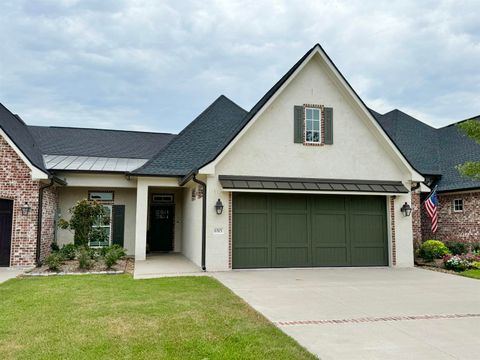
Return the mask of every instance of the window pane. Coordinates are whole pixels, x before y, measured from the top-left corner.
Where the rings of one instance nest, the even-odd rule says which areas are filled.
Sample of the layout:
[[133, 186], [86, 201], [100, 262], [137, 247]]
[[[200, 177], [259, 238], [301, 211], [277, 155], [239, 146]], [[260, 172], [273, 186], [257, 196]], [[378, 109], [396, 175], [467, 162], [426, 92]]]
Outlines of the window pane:
[[306, 119], [312, 119], [312, 109], [308, 109], [307, 107], [306, 112]]
[[320, 136], [319, 132], [314, 132], [313, 135], [313, 140], [311, 141], [315, 142], [319, 142], [320, 140]]
[[313, 119], [318, 120], [319, 120], [319, 111], [320, 113], [319, 109], [314, 109], [312, 110], [313, 114]]
[[313, 130], [319, 131], [320, 123], [319, 121], [314, 121], [313, 124]]
[[307, 142], [311, 142], [312, 140], [312, 133], [311, 131], [307, 131], [306, 134], [306, 140]]
[[306, 120], [306, 129], [309, 130], [313, 130], [313, 122], [310, 120]]
[[113, 201], [113, 192], [89, 192], [89, 200], [104, 201]]

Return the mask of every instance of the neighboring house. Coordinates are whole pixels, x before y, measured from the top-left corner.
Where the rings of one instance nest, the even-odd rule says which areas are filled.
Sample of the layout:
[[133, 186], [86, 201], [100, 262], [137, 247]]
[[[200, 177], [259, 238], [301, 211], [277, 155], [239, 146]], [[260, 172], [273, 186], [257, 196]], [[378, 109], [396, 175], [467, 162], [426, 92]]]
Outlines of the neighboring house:
[[[84, 197], [101, 201], [111, 210], [110, 242], [121, 244], [139, 261], [144, 260], [149, 252], [162, 251], [180, 252], [196, 264], [210, 270], [225, 270], [236, 268], [323, 266], [413, 266], [413, 216], [404, 216], [401, 211], [403, 205], [412, 201], [412, 188], [417, 189], [424, 180], [423, 172], [395, 140], [379, 116], [368, 109], [319, 45], [315, 45], [247, 112], [224, 96], [217, 99], [178, 135], [105, 130], [28, 126], [5, 108], [0, 108], [1, 143], [0, 177], [1, 265], [33, 265], [47, 254], [49, 245], [55, 238], [60, 245], [72, 241], [72, 235], [66, 230], [54, 231], [56, 217], [68, 217], [68, 209]], [[31, 209], [27, 215], [25, 204]]]
[[[394, 110], [382, 115], [372, 112], [387, 133], [411, 163], [425, 178], [425, 184], [431, 188], [437, 187], [439, 203], [439, 210], [438, 229], [435, 235], [431, 233], [431, 223], [424, 209], [413, 213], [415, 243], [430, 239], [438, 239], [446, 241], [480, 242], [480, 181], [463, 176], [458, 172], [457, 165], [470, 161], [480, 161], [480, 145], [466, 135], [456, 126], [458, 122], [438, 129], [431, 127], [412, 117], [398, 110]], [[412, 202], [416, 211], [430, 193], [416, 191], [412, 196]], [[480, 121], [480, 115], [467, 120]]]

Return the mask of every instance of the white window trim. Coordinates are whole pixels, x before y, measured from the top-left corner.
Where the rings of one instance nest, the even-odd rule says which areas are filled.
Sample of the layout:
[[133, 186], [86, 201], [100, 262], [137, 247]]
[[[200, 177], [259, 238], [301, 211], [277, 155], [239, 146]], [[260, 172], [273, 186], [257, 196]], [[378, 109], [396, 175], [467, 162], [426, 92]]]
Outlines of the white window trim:
[[[460, 213], [464, 211], [464, 203], [463, 198], [455, 198], [457, 199], [453, 199], [453, 211], [457, 213]], [[461, 202], [461, 205], [462, 209], [461, 210], [457, 210], [456, 207], [456, 202], [459, 201]]]
[[[105, 246], [111, 246], [112, 244], [112, 221], [113, 209], [113, 205], [111, 204], [102, 204], [102, 206], [107, 207], [109, 208], [110, 212], [110, 220], [108, 225], [93, 225], [92, 228], [94, 227], [109, 228], [109, 234], [108, 245]], [[91, 245], [90, 240], [89, 242], [89, 246], [93, 248], [100, 248], [105, 247], [102, 245]]]
[[[307, 144], [322, 144], [322, 109], [317, 107], [313, 107], [305, 106], [304, 109], [304, 143]], [[319, 137], [319, 141], [307, 141], [307, 109], [314, 110], [318, 111], [319, 113], [319, 131], [318, 129]]]

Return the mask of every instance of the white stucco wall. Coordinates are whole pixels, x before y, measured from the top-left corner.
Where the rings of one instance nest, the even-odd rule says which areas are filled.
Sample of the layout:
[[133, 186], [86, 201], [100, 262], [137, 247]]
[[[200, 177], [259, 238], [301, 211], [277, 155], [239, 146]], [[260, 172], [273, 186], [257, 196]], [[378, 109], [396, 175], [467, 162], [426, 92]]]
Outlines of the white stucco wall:
[[[70, 217], [68, 210], [74, 206], [77, 201], [88, 198], [88, 190], [103, 190], [114, 191], [114, 205], [125, 205], [125, 216], [124, 245], [128, 255], [133, 255], [135, 252], [135, 238], [136, 216], [136, 189], [103, 188], [96, 186], [91, 188], [83, 187], [60, 187], [58, 190], [59, 209], [61, 217], [68, 220]], [[73, 233], [67, 230], [57, 229], [57, 241], [60, 246], [69, 243], [73, 242]]]
[[189, 259], [197, 265], [201, 267], [202, 232], [202, 198], [197, 198], [192, 201], [192, 189], [197, 187], [197, 184], [190, 182], [188, 187], [183, 188], [183, 209], [182, 232], [182, 253]]
[[[317, 55], [303, 69], [278, 97], [238, 140], [214, 167], [213, 173], [208, 177], [207, 234], [207, 270], [227, 270], [229, 254], [228, 192], [223, 192], [217, 175], [237, 175], [350, 179], [402, 181], [409, 190], [413, 174], [397, 156], [394, 151], [366, 116], [339, 85]], [[293, 143], [294, 105], [315, 104], [333, 107], [333, 145], [319, 146], [307, 146]], [[410, 203], [410, 194], [395, 198], [396, 226], [397, 266], [413, 266], [412, 229], [411, 217], [403, 217], [400, 211], [402, 204], [406, 201]], [[225, 206], [224, 213], [220, 216], [215, 213], [214, 204], [219, 197]], [[224, 233], [220, 235], [213, 235], [214, 228], [222, 228]]]

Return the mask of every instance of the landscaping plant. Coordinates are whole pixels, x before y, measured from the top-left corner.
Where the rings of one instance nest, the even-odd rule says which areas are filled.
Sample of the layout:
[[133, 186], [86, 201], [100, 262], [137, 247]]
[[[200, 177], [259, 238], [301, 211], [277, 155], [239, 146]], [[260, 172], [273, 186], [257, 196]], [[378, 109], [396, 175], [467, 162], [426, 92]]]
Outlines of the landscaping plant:
[[86, 270], [90, 269], [93, 265], [93, 261], [91, 258], [91, 254], [88, 248], [84, 247], [79, 247], [77, 251], [77, 255], [76, 256], [79, 263], [79, 268], [82, 270]]
[[74, 244], [70, 243], [71, 244], [66, 244], [61, 247], [59, 251], [63, 258], [67, 260], [74, 260], [76, 256], [77, 248]]
[[445, 245], [444, 243], [438, 240], [427, 240], [422, 244], [418, 250], [418, 256], [427, 261], [432, 261], [435, 259], [440, 259], [446, 255], [449, 255], [450, 253], [449, 249]]
[[99, 219], [105, 225], [109, 223], [109, 217], [103, 205], [95, 201], [89, 201], [85, 199], [76, 203], [75, 206], [69, 209], [71, 216], [70, 220], [60, 219], [58, 226], [63, 229], [68, 229], [74, 231], [74, 243], [80, 246], [84, 246], [88, 245], [93, 225], [99, 222]]
[[455, 255], [459, 255], [468, 253], [469, 249], [469, 245], [467, 243], [461, 242], [445, 242], [445, 244], [449, 250], [451, 254]]
[[464, 271], [470, 268], [470, 262], [459, 255], [448, 255], [444, 257], [444, 265], [446, 269], [455, 271], [460, 272], [460, 271]]
[[50, 271], [59, 271], [61, 266], [63, 263], [64, 259], [60, 253], [58, 252], [51, 252], [53, 253], [49, 254], [45, 260], [45, 263]]
[[107, 249], [104, 256], [104, 261], [107, 268], [110, 269], [121, 259], [126, 256], [125, 250], [120, 246], [115, 244], [107, 248], [105, 249]]

